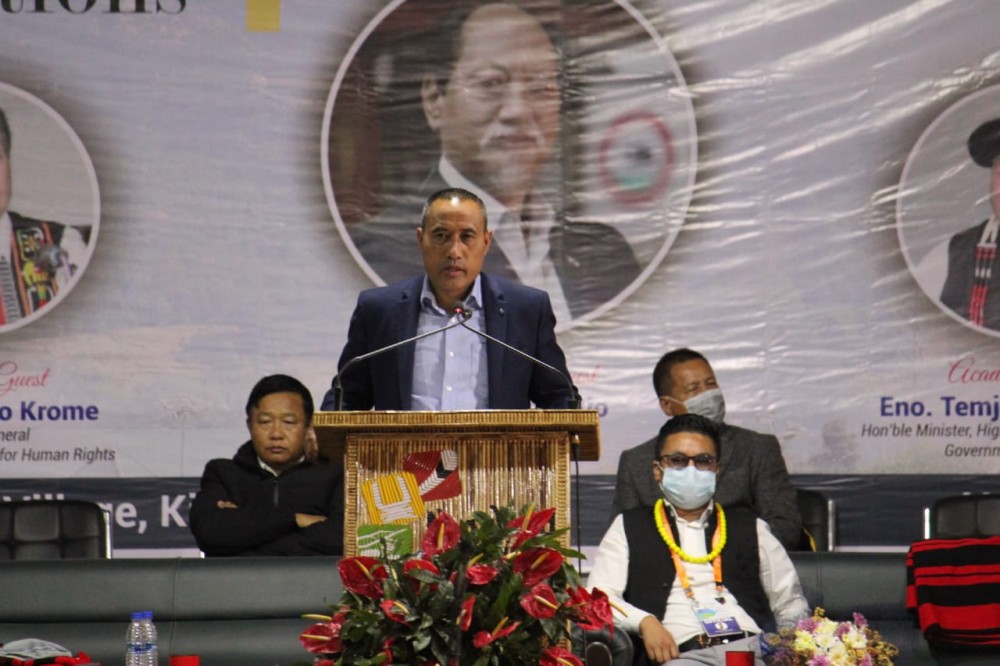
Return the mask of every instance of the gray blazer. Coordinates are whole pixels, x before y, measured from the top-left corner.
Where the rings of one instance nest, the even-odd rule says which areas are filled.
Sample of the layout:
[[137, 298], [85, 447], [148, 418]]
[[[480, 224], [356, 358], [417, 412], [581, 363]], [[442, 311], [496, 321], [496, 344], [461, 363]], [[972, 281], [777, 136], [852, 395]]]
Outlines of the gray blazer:
[[[721, 458], [716, 484], [715, 499], [725, 507], [741, 505], [751, 509], [770, 526], [771, 530], [786, 548], [792, 548], [799, 542], [802, 524], [795, 495], [777, 437], [724, 423], [720, 428], [721, 442]], [[654, 480], [651, 468], [656, 452], [656, 437], [621, 453], [619, 461], [613, 506], [613, 516], [639, 505], [651, 506], [664, 495]]]

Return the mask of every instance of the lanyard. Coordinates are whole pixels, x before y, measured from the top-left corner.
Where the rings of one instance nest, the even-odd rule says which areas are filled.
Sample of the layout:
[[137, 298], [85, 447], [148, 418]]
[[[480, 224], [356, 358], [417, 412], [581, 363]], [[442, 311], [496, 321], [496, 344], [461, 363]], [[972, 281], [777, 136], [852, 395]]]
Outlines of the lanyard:
[[[695, 599], [691, 583], [679, 553], [681, 549], [678, 545], [677, 548], [669, 548], [676, 572], [685, 595], [694, 602]], [[712, 560], [713, 575], [716, 593], [716, 599], [720, 604], [725, 602], [721, 558], [721, 552]], [[713, 552], [718, 547], [721, 536], [720, 520], [716, 525], [711, 544]], [[664, 504], [659, 503], [659, 510], [663, 512], [665, 518], [667, 514]], [[673, 526], [668, 523], [668, 531]]]

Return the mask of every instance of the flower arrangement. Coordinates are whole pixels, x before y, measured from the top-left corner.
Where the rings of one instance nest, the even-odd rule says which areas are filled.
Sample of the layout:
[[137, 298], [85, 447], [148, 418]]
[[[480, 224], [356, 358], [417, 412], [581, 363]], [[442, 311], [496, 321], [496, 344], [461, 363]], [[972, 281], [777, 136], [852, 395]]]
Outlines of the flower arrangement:
[[401, 663], [429, 666], [502, 666], [537, 663], [546, 666], [582, 666], [581, 660], [565, 648], [572, 622], [585, 629], [613, 628], [608, 597], [598, 590], [591, 596], [567, 558], [582, 556], [561, 546], [558, 538], [567, 530], [545, 531], [556, 509], [533, 511], [530, 505], [517, 514], [509, 506], [476, 513], [462, 523], [443, 511], [428, 526], [418, 554], [398, 558], [357, 556], [344, 558], [338, 564], [345, 591], [338, 606], [331, 607], [332, 616], [309, 615], [305, 617], [319, 620], [299, 637], [304, 648], [315, 655], [313, 666], [372, 666]]
[[763, 659], [771, 666], [892, 666], [894, 657], [898, 655], [897, 647], [883, 640], [878, 632], [870, 628], [864, 616], [859, 613], [853, 613], [853, 621], [836, 622], [826, 617], [823, 608], [816, 608], [812, 616], [801, 620], [793, 627], [781, 629], [778, 634], [769, 634], [760, 641]]

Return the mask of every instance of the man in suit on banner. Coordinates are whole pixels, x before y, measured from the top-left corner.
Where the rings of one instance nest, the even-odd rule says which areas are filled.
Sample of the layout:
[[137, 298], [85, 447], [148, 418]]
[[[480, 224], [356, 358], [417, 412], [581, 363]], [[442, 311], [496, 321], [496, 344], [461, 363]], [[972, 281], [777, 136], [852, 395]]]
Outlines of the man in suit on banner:
[[[415, 232], [426, 273], [387, 286], [362, 291], [352, 315], [347, 340], [339, 361], [344, 410], [420, 410], [525, 409], [532, 404], [540, 408], [568, 408], [575, 397], [563, 353], [554, 336], [555, 317], [546, 292], [481, 272], [493, 240], [484, 203], [473, 193], [459, 189], [447, 189], [431, 195], [425, 206], [422, 222]], [[559, 370], [563, 377], [459, 325], [346, 367], [354, 358], [446, 325], [468, 314], [467, 326], [482, 331]], [[335, 387], [331, 387], [321, 404], [324, 411], [338, 408]]]
[[990, 171], [989, 192], [991, 215], [986, 220], [955, 234], [931, 250], [915, 269], [915, 275], [928, 295], [938, 298], [942, 304], [963, 319], [981, 327], [1000, 331], [1000, 270], [996, 270], [998, 233], [1000, 226], [1000, 122], [999, 118], [983, 122], [968, 137], [967, 146], [970, 157], [976, 165]]
[[79, 229], [62, 224], [30, 218], [9, 210], [12, 191], [11, 152], [12, 134], [5, 112], [0, 108], [0, 297], [0, 326], [13, 324], [47, 305], [69, 282], [86, 252], [86, 239]]
[[[744, 506], [751, 509], [768, 524], [774, 534], [786, 548], [794, 548], [800, 540], [802, 525], [794, 489], [791, 485], [779, 442], [776, 437], [725, 423], [725, 402], [711, 366], [703, 355], [693, 350], [682, 348], [667, 352], [654, 368], [653, 381], [661, 409], [669, 418], [690, 412], [706, 417], [717, 425], [722, 444], [718, 470], [716, 498], [727, 506]], [[619, 461], [613, 507], [614, 516], [637, 506], [651, 506], [663, 495], [649, 472], [650, 466], [656, 455], [657, 442], [654, 438], [622, 453]]]
[[560, 126], [561, 100], [560, 54], [538, 19], [511, 3], [471, 4], [450, 14], [437, 28], [421, 87], [421, 101], [427, 124], [439, 137], [442, 155], [416, 190], [414, 200], [386, 208], [375, 219], [350, 229], [352, 241], [378, 275], [389, 283], [415, 273], [418, 266], [406, 259], [412, 220], [420, 203], [433, 192], [452, 186], [470, 190], [485, 202], [497, 247], [486, 259], [485, 270], [492, 276], [508, 278], [549, 292], [559, 319], [577, 318], [610, 300], [637, 278], [641, 269], [626, 239], [608, 224], [561, 220], [552, 204], [538, 188], [539, 175], [554, 153]]

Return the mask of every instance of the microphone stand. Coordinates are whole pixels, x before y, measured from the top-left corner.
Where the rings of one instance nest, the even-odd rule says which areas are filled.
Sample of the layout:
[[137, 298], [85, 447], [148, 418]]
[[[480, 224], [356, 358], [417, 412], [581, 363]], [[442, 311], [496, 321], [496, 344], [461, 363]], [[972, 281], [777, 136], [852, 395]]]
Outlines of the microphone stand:
[[569, 377], [559, 369], [517, 348], [484, 332], [467, 325], [467, 321], [471, 318], [473, 312], [461, 305], [456, 305], [453, 311], [459, 318], [459, 324], [466, 329], [480, 336], [509, 350], [533, 363], [549, 370], [556, 374], [565, 381], [569, 390], [569, 409], [580, 409], [581, 397]]
[[[569, 409], [579, 409], [581, 405], [581, 398], [575, 386], [567, 375], [553, 366], [531, 355], [477, 329], [468, 326], [466, 322], [471, 318], [472, 312], [459, 303], [453, 309], [454, 313], [458, 315], [461, 325], [468, 330], [517, 354], [538, 365], [555, 373], [566, 381], [570, 394]], [[577, 550], [581, 548], [580, 503], [580, 488], [579, 457], [578, 452], [580, 444], [580, 438], [575, 432], [570, 435], [570, 449], [571, 457], [574, 463], [574, 483], [576, 491], [574, 499], [576, 524], [575, 531]], [[578, 559], [578, 569], [582, 568], [582, 562]]]

